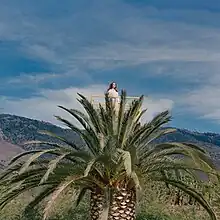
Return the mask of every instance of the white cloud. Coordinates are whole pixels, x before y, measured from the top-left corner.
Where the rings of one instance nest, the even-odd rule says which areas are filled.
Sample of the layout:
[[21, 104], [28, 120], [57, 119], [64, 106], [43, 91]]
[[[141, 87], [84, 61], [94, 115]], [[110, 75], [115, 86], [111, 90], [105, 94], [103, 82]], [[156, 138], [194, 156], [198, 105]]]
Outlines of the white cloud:
[[143, 121], [147, 121], [153, 119], [153, 117], [157, 115], [159, 113], [166, 110], [172, 110], [173, 106], [174, 108], [174, 104], [173, 100], [169, 99], [154, 99], [146, 97], [144, 102], [143, 107], [144, 108], [148, 109], [143, 119]]
[[187, 112], [191, 112], [195, 114], [201, 116], [199, 117], [211, 120], [210, 119], [214, 121], [215, 122], [220, 123], [220, 90], [219, 86], [215, 86], [207, 84], [209, 85], [205, 86], [201, 86], [201, 88], [196, 89], [189, 91], [183, 95], [179, 96], [179, 100], [176, 99], [177, 104], [181, 106], [181, 111], [186, 113]]
[[92, 62], [101, 61], [106, 62], [117, 61], [126, 62], [126, 65], [133, 65], [145, 63], [149, 63], [153, 61], [181, 61], [188, 62], [186, 61], [196, 62], [200, 61], [201, 62], [218, 62], [220, 58], [220, 51], [214, 52], [216, 51], [211, 51], [204, 49], [194, 48], [190, 49], [178, 48], [149, 48], [145, 45], [136, 46], [138, 45], [133, 46], [126, 44], [121, 43], [119, 44], [111, 43], [113, 44], [109, 44], [98, 46], [82, 51], [82, 55], [76, 55], [78, 61], [88, 62]]
[[[57, 10], [56, 3], [48, 1], [43, 4], [27, 3], [18, 4], [17, 1], [0, 3], [0, 40], [17, 42], [20, 52], [29, 58], [43, 60], [50, 66], [51, 72], [39, 75], [32, 73], [23, 74], [18, 78], [9, 80], [10, 85], [21, 84], [26, 84], [30, 86], [52, 80], [58, 81], [63, 77], [80, 77], [85, 78], [89, 76], [91, 70], [102, 70], [104, 75], [106, 69], [116, 69], [121, 67], [136, 66], [144, 64], [148, 65], [155, 64], [145, 75], [149, 75], [174, 78], [196, 86], [191, 93], [182, 88], [182, 94], [175, 95], [172, 99], [177, 101], [184, 109], [208, 118], [218, 119], [219, 115], [218, 94], [218, 86], [220, 82], [219, 72], [220, 46], [220, 30], [217, 22], [220, 18], [220, 14], [205, 11], [163, 10], [158, 10], [154, 8], [145, 7], [137, 9], [121, 1], [108, 0], [104, 2], [95, 0], [96, 1], [82, 1], [82, 3], [75, 3], [78, 1], [67, 1]], [[92, 92], [102, 93], [105, 89], [97, 86], [97, 88], [92, 87], [88, 89], [76, 88], [68, 88], [64, 90], [56, 91], [45, 90], [40, 92], [40, 96], [21, 100], [5, 101], [6, 108], [9, 112], [55, 122], [52, 115], [57, 113], [56, 105], [60, 103], [66, 105], [77, 106], [75, 93], [79, 91], [88, 94]], [[173, 106], [172, 100], [147, 100], [150, 107], [147, 118], [152, 116], [156, 112]], [[138, 72], [134, 72], [135, 77], [139, 77]], [[198, 23], [202, 19], [204, 26]]]
[[4, 83], [10, 84], [12, 86], [23, 84], [21, 85], [25, 86], [33, 86], [33, 84], [38, 84], [43, 83], [49, 81], [55, 80], [59, 80], [62, 78], [66, 78], [74, 76], [72, 72], [60, 73], [54, 73], [50, 72], [52, 73], [28, 73], [30, 74], [25, 73], [21, 73], [20, 76], [19, 76], [12, 78], [7, 78]]
[[56, 53], [56, 52], [52, 50], [52, 49], [42, 45], [36, 44], [34, 45], [27, 45], [25, 49], [26, 49], [26, 52], [30, 55], [41, 59], [50, 63], [57, 64], [62, 64], [62, 60], [60, 58]]
[[[60, 125], [52, 115], [58, 115], [66, 117], [69, 119], [71, 119], [67, 113], [57, 107], [57, 105], [61, 105], [69, 108], [73, 108], [82, 109], [82, 108], [76, 99], [78, 97], [77, 93], [80, 93], [90, 99], [91, 94], [94, 95], [100, 95], [104, 94], [106, 87], [105, 85], [94, 85], [87, 88], [68, 88], [61, 90], [43, 90], [40, 92], [38, 97], [34, 97], [26, 99], [13, 99], [11, 100], [5, 97], [1, 102], [4, 107], [4, 111], [8, 113], [13, 114], [40, 120], [48, 121], [52, 123]], [[143, 121], [149, 120], [153, 118], [156, 114], [167, 109], [171, 109], [173, 105], [173, 101], [168, 99], [152, 99], [146, 98], [144, 102], [144, 108], [149, 108], [143, 119]], [[104, 101], [104, 99], [96, 99], [96, 101]]]
[[[193, 18], [202, 17], [208, 17], [210, 21], [219, 19], [220, 15], [216, 14], [215, 16], [208, 12], [177, 10], [181, 17], [180, 21], [172, 21], [172, 16], [176, 19], [177, 13], [175, 10], [159, 10], [149, 7], [137, 9], [121, 1], [106, 1], [104, 5], [101, 1], [95, 1], [87, 7], [77, 3], [71, 3], [68, 1], [62, 7], [70, 12], [61, 15], [51, 7], [51, 12], [58, 16], [48, 17], [46, 8], [53, 5], [47, 2], [43, 8], [41, 4], [25, 4], [20, 6], [14, 2], [13, 4], [4, 4], [4, 7], [0, 7], [0, 11], [2, 19], [0, 23], [0, 39], [8, 39], [20, 42], [21, 51], [32, 57], [44, 60], [50, 64], [52, 70], [56, 69], [58, 64], [63, 73], [70, 71], [74, 68], [91, 69], [106, 69], [152, 62], [153, 61], [206, 61], [218, 61], [220, 57], [220, 30], [215, 28], [193, 24]], [[186, 19], [187, 23], [181, 22]], [[171, 19], [166, 19], [169, 15]], [[16, 19], [12, 18], [16, 15]]]

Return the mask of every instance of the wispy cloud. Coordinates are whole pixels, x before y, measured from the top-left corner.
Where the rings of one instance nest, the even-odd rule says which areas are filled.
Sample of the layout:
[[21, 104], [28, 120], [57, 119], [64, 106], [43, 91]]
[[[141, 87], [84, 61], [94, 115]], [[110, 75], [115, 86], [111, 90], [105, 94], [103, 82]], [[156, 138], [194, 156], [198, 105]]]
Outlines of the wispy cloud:
[[[168, 100], [149, 101], [148, 105], [153, 109], [151, 115], [156, 111], [172, 106], [174, 100], [180, 108], [186, 109], [206, 118], [217, 119], [220, 106], [216, 105], [220, 100], [217, 95], [220, 79], [219, 75], [220, 43], [220, 27], [217, 22], [220, 18], [220, 12], [215, 13], [205, 10], [191, 10], [187, 7], [169, 7], [152, 7], [152, 4], [145, 7], [136, 7], [121, 0], [93, 1], [83, 0], [79, 2], [67, 0], [61, 7], [57, 0], [52, 1], [33, 3], [22, 1], [18, 5], [15, 1], [0, 3], [0, 41], [17, 42], [17, 48], [22, 55], [34, 60], [38, 60], [48, 63], [49, 71], [41, 74], [27, 72], [21, 73], [19, 77], [8, 79], [2, 83], [15, 86], [30, 85], [38, 85], [48, 82], [53, 83], [65, 78], [70, 81], [75, 78], [79, 78], [92, 84], [96, 83], [95, 71], [102, 71], [104, 76], [108, 70], [114, 70], [119, 75], [124, 76], [123, 68], [135, 67], [134, 78], [141, 79], [155, 76], [155, 84], [158, 76], [166, 80], [173, 80], [174, 84], [182, 83], [177, 94], [164, 94]], [[23, 114], [27, 116], [40, 117], [45, 120], [49, 118], [55, 107], [61, 100], [52, 97], [59, 97], [59, 92], [64, 100], [71, 95], [75, 99], [74, 94], [81, 88], [71, 88], [71, 89], [52, 91], [51, 93], [47, 90], [43, 93], [39, 90], [40, 97], [13, 101], [6, 100], [5, 104], [8, 110], [17, 108], [18, 114]], [[89, 87], [82, 92], [92, 93], [94, 88]], [[64, 102], [66, 104], [77, 105], [74, 101]], [[41, 107], [47, 108], [45, 112], [42, 116]], [[100, 87], [97, 92], [102, 93], [104, 88]], [[29, 106], [25, 110], [23, 106]]]
[[58, 80], [65, 77], [69, 77], [73, 75], [72, 73], [68, 72], [66, 73], [31, 73], [26, 73], [20, 74], [20, 76], [12, 78], [8, 78], [6, 81], [7, 84], [11, 84], [11, 86], [13, 86], [17, 84], [22, 84], [31, 86], [34, 84], [38, 84], [42, 82], [46, 82], [52, 80]]
[[206, 85], [208, 86], [203, 86], [202, 85], [200, 89], [195, 89], [188, 92], [180, 98], [178, 102], [181, 107], [182, 107], [182, 111], [187, 112], [192, 112], [196, 115], [200, 115], [200, 117], [211, 120], [215, 122], [220, 123], [220, 100], [219, 93], [220, 95], [220, 90], [219, 86], [214, 86]]
[[[23, 7], [18, 7], [11, 11], [11, 5], [2, 8], [9, 14], [3, 13], [2, 29], [0, 37], [19, 41], [21, 44], [21, 50], [34, 57], [46, 61], [51, 64], [51, 69], [60, 68], [60, 71], [70, 71], [74, 68], [95, 69], [111, 68], [113, 67], [134, 65], [156, 61], [189, 61], [193, 62], [198, 61], [204, 62], [211, 61], [218, 61], [220, 56], [218, 45], [220, 41], [219, 30], [212, 27], [205, 27], [194, 24], [191, 24], [196, 17], [207, 17], [212, 21], [209, 17], [213, 15], [208, 12], [191, 11], [193, 12], [177, 10], [183, 21], [187, 21], [188, 23], [174, 21], [176, 14], [176, 10], [158, 10], [155, 8], [147, 7], [140, 10], [133, 7], [120, 1], [107, 1], [108, 4], [103, 4], [99, 1], [95, 1], [86, 8], [79, 4], [66, 4], [67, 9], [71, 12], [58, 18], [47, 16], [38, 16], [40, 4], [36, 4], [35, 13], [31, 14], [27, 10], [30, 5]], [[17, 19], [12, 19], [12, 14], [17, 16]], [[220, 15], [216, 14], [215, 19], [220, 18]], [[164, 19], [169, 15], [171, 19]]]

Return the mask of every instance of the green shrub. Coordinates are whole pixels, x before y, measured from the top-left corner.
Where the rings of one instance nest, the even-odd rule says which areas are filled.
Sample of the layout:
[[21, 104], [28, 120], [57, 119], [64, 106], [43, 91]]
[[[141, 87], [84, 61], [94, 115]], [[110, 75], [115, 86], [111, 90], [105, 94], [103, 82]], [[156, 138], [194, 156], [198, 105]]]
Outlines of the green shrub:
[[172, 220], [168, 217], [163, 215], [157, 214], [152, 214], [144, 212], [142, 212], [138, 214], [136, 220]]

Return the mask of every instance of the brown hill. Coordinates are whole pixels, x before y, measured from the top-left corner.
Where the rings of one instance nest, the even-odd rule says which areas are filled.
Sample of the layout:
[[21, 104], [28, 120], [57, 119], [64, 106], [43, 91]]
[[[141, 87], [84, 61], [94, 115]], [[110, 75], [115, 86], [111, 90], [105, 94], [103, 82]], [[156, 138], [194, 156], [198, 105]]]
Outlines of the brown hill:
[[24, 151], [21, 147], [15, 145], [8, 142], [4, 140], [0, 140], [0, 163], [4, 165], [7, 164], [7, 163], [11, 158], [20, 153]]
[[20, 153], [24, 151], [22, 148], [11, 143], [10, 143], [6, 140], [5, 140], [6, 138], [3, 133], [1, 129], [0, 130], [0, 168], [2, 168], [2, 166], [6, 165], [11, 158]]

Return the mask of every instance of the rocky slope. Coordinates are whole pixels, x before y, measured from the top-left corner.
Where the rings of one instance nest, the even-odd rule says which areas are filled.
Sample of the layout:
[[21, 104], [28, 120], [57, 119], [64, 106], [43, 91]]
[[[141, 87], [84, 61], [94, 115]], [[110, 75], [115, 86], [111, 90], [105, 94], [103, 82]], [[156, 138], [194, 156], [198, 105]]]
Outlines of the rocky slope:
[[1, 129], [0, 130], [0, 169], [4, 167], [9, 159], [17, 154], [22, 153], [20, 152], [25, 151], [22, 148], [13, 144], [8, 141]]
[[51, 138], [46, 135], [39, 134], [39, 131], [46, 130], [57, 134], [61, 136], [65, 136], [69, 140], [75, 142], [73, 143], [81, 144], [80, 138], [74, 133], [69, 130], [61, 128], [46, 122], [34, 120], [27, 118], [17, 116], [13, 115], [4, 114], [0, 114], [0, 166], [7, 164], [7, 161], [15, 155], [25, 150], [32, 148], [34, 146], [26, 146], [24, 147], [23, 143], [27, 141], [33, 140], [52, 141], [52, 142], [57, 141], [55, 138]]
[[[30, 148], [30, 147], [23, 148], [22, 144], [26, 141], [33, 140], [40, 140], [55, 141], [55, 139], [49, 137], [38, 133], [39, 130], [47, 130], [68, 138], [68, 140], [78, 144], [82, 144], [80, 138], [76, 134], [69, 130], [61, 128], [46, 122], [34, 120], [27, 118], [17, 116], [13, 115], [4, 114], [0, 114], [0, 167], [8, 161], [12, 157], [16, 154], [21, 152]], [[160, 141], [180, 141], [197, 143], [209, 150], [209, 151], [218, 164], [220, 164], [220, 134], [212, 133], [201, 133], [190, 131], [183, 129], [178, 129], [175, 133], [168, 135], [164, 136]]]

